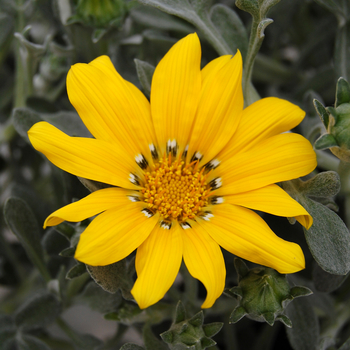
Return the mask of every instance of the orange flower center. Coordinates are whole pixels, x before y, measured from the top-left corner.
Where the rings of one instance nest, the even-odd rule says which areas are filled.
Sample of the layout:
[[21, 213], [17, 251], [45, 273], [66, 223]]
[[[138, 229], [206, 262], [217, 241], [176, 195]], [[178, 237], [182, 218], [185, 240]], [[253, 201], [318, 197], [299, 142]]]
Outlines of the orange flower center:
[[176, 160], [172, 162], [170, 156], [169, 159], [163, 158], [152, 172], [145, 172], [146, 183], [142, 189], [143, 197], [143, 201], [148, 203], [148, 207], [153, 211], [157, 211], [162, 215], [164, 219], [169, 220], [176, 219], [181, 222], [187, 219], [192, 219], [208, 204], [208, 200], [210, 189], [206, 181], [207, 175], [203, 174], [204, 167], [200, 172], [198, 169], [198, 160], [187, 165], [180, 159]]

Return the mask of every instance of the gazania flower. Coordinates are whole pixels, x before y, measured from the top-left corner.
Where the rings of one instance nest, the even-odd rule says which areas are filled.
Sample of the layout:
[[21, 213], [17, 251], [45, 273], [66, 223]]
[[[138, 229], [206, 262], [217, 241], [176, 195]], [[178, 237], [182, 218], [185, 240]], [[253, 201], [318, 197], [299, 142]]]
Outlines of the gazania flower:
[[307, 228], [311, 227], [312, 219], [305, 209], [274, 183], [304, 176], [316, 167], [315, 154], [309, 142], [299, 134], [283, 133], [299, 124], [305, 115], [299, 107], [278, 98], [265, 98], [244, 109], [241, 84], [242, 64], [241, 55], [219, 57], [200, 70], [201, 50], [197, 34], [191, 34], [174, 45], [157, 66], [153, 76], [150, 101], [133, 85], [125, 80], [117, 73], [108, 57], [102, 56], [87, 64], [75, 64], [68, 73], [67, 88], [70, 100], [94, 138], [70, 137], [46, 122], [36, 123], [28, 132], [31, 144], [58, 167], [77, 176], [105, 183], [111, 186], [94, 192], [82, 199], [57, 210], [46, 219], [44, 227], [56, 225], [65, 220], [75, 222], [97, 215], [81, 235], [74, 258], [89, 265], [100, 266], [111, 264], [125, 258], [136, 249], [136, 265], [137, 279], [131, 292], [141, 308], [146, 308], [161, 299], [173, 283], [183, 259], [191, 275], [201, 281], [207, 289], [207, 296], [202, 308], [210, 308], [223, 291], [225, 279], [225, 265], [220, 246], [233, 254], [256, 263], [271, 267], [282, 273], [291, 273], [304, 269], [304, 257], [299, 245], [279, 239], [259, 215], [250, 209], [262, 211], [280, 216], [294, 217]]

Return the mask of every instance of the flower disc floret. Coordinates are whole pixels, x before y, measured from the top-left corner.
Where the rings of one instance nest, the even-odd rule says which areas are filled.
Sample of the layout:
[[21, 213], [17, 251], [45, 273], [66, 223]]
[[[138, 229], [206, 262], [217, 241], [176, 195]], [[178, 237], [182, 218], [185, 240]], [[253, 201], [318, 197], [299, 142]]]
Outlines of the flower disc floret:
[[201, 170], [198, 169], [198, 160], [186, 165], [184, 161], [179, 159], [172, 162], [170, 157], [161, 159], [152, 172], [145, 172], [146, 183], [142, 189], [143, 201], [148, 203], [148, 208], [155, 212], [157, 210], [165, 220], [177, 219], [180, 223], [188, 219], [193, 219], [208, 203], [208, 197], [210, 192], [206, 180], [207, 174], [203, 174], [204, 168]]

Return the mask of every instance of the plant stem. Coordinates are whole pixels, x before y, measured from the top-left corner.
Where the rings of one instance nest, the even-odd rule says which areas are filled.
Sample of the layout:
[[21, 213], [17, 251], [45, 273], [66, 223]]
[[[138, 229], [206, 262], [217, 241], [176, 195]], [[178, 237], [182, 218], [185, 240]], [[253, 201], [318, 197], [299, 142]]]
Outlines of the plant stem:
[[[25, 74], [24, 69], [23, 62], [20, 50], [21, 50], [21, 45], [20, 41], [16, 39], [15, 42], [15, 60], [16, 64], [15, 83], [15, 96], [14, 107], [16, 108], [25, 106], [26, 98]], [[25, 24], [23, 0], [17, 0], [16, 2], [17, 14], [15, 24], [15, 31], [19, 33], [23, 31]]]

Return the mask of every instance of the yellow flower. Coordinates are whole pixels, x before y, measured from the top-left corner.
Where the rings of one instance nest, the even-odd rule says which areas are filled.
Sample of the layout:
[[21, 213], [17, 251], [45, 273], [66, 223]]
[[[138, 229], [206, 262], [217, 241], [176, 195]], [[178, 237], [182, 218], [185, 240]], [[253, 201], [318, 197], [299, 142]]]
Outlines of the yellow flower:
[[274, 183], [304, 176], [316, 167], [316, 157], [310, 143], [299, 134], [283, 133], [299, 124], [305, 115], [299, 107], [279, 98], [265, 98], [244, 109], [241, 84], [242, 60], [239, 52], [233, 57], [228, 55], [217, 58], [200, 70], [201, 50], [197, 34], [191, 34], [174, 45], [157, 66], [153, 77], [150, 103], [140, 91], [117, 73], [108, 57], [102, 56], [87, 64], [75, 64], [69, 72], [67, 79], [68, 97], [94, 138], [70, 137], [46, 122], [36, 123], [28, 133], [32, 145], [58, 167], [77, 176], [105, 183], [112, 186], [92, 193], [85, 198], [57, 210], [46, 219], [44, 227], [56, 225], [65, 220], [77, 222], [98, 214], [81, 235], [74, 258], [89, 265], [100, 266], [111, 264], [124, 258], [137, 249], [136, 258], [137, 279], [131, 292], [141, 309], [158, 302], [172, 285], [178, 273], [182, 258], [192, 276], [200, 280], [208, 291], [202, 307], [209, 308], [223, 292], [226, 272], [221, 247], [238, 256], [256, 263], [271, 267], [282, 273], [293, 273], [306, 267], [301, 248], [297, 244], [285, 241], [275, 235], [259, 215], [250, 209], [262, 211], [280, 216], [294, 217], [308, 229], [312, 223], [312, 219], [305, 209]]

